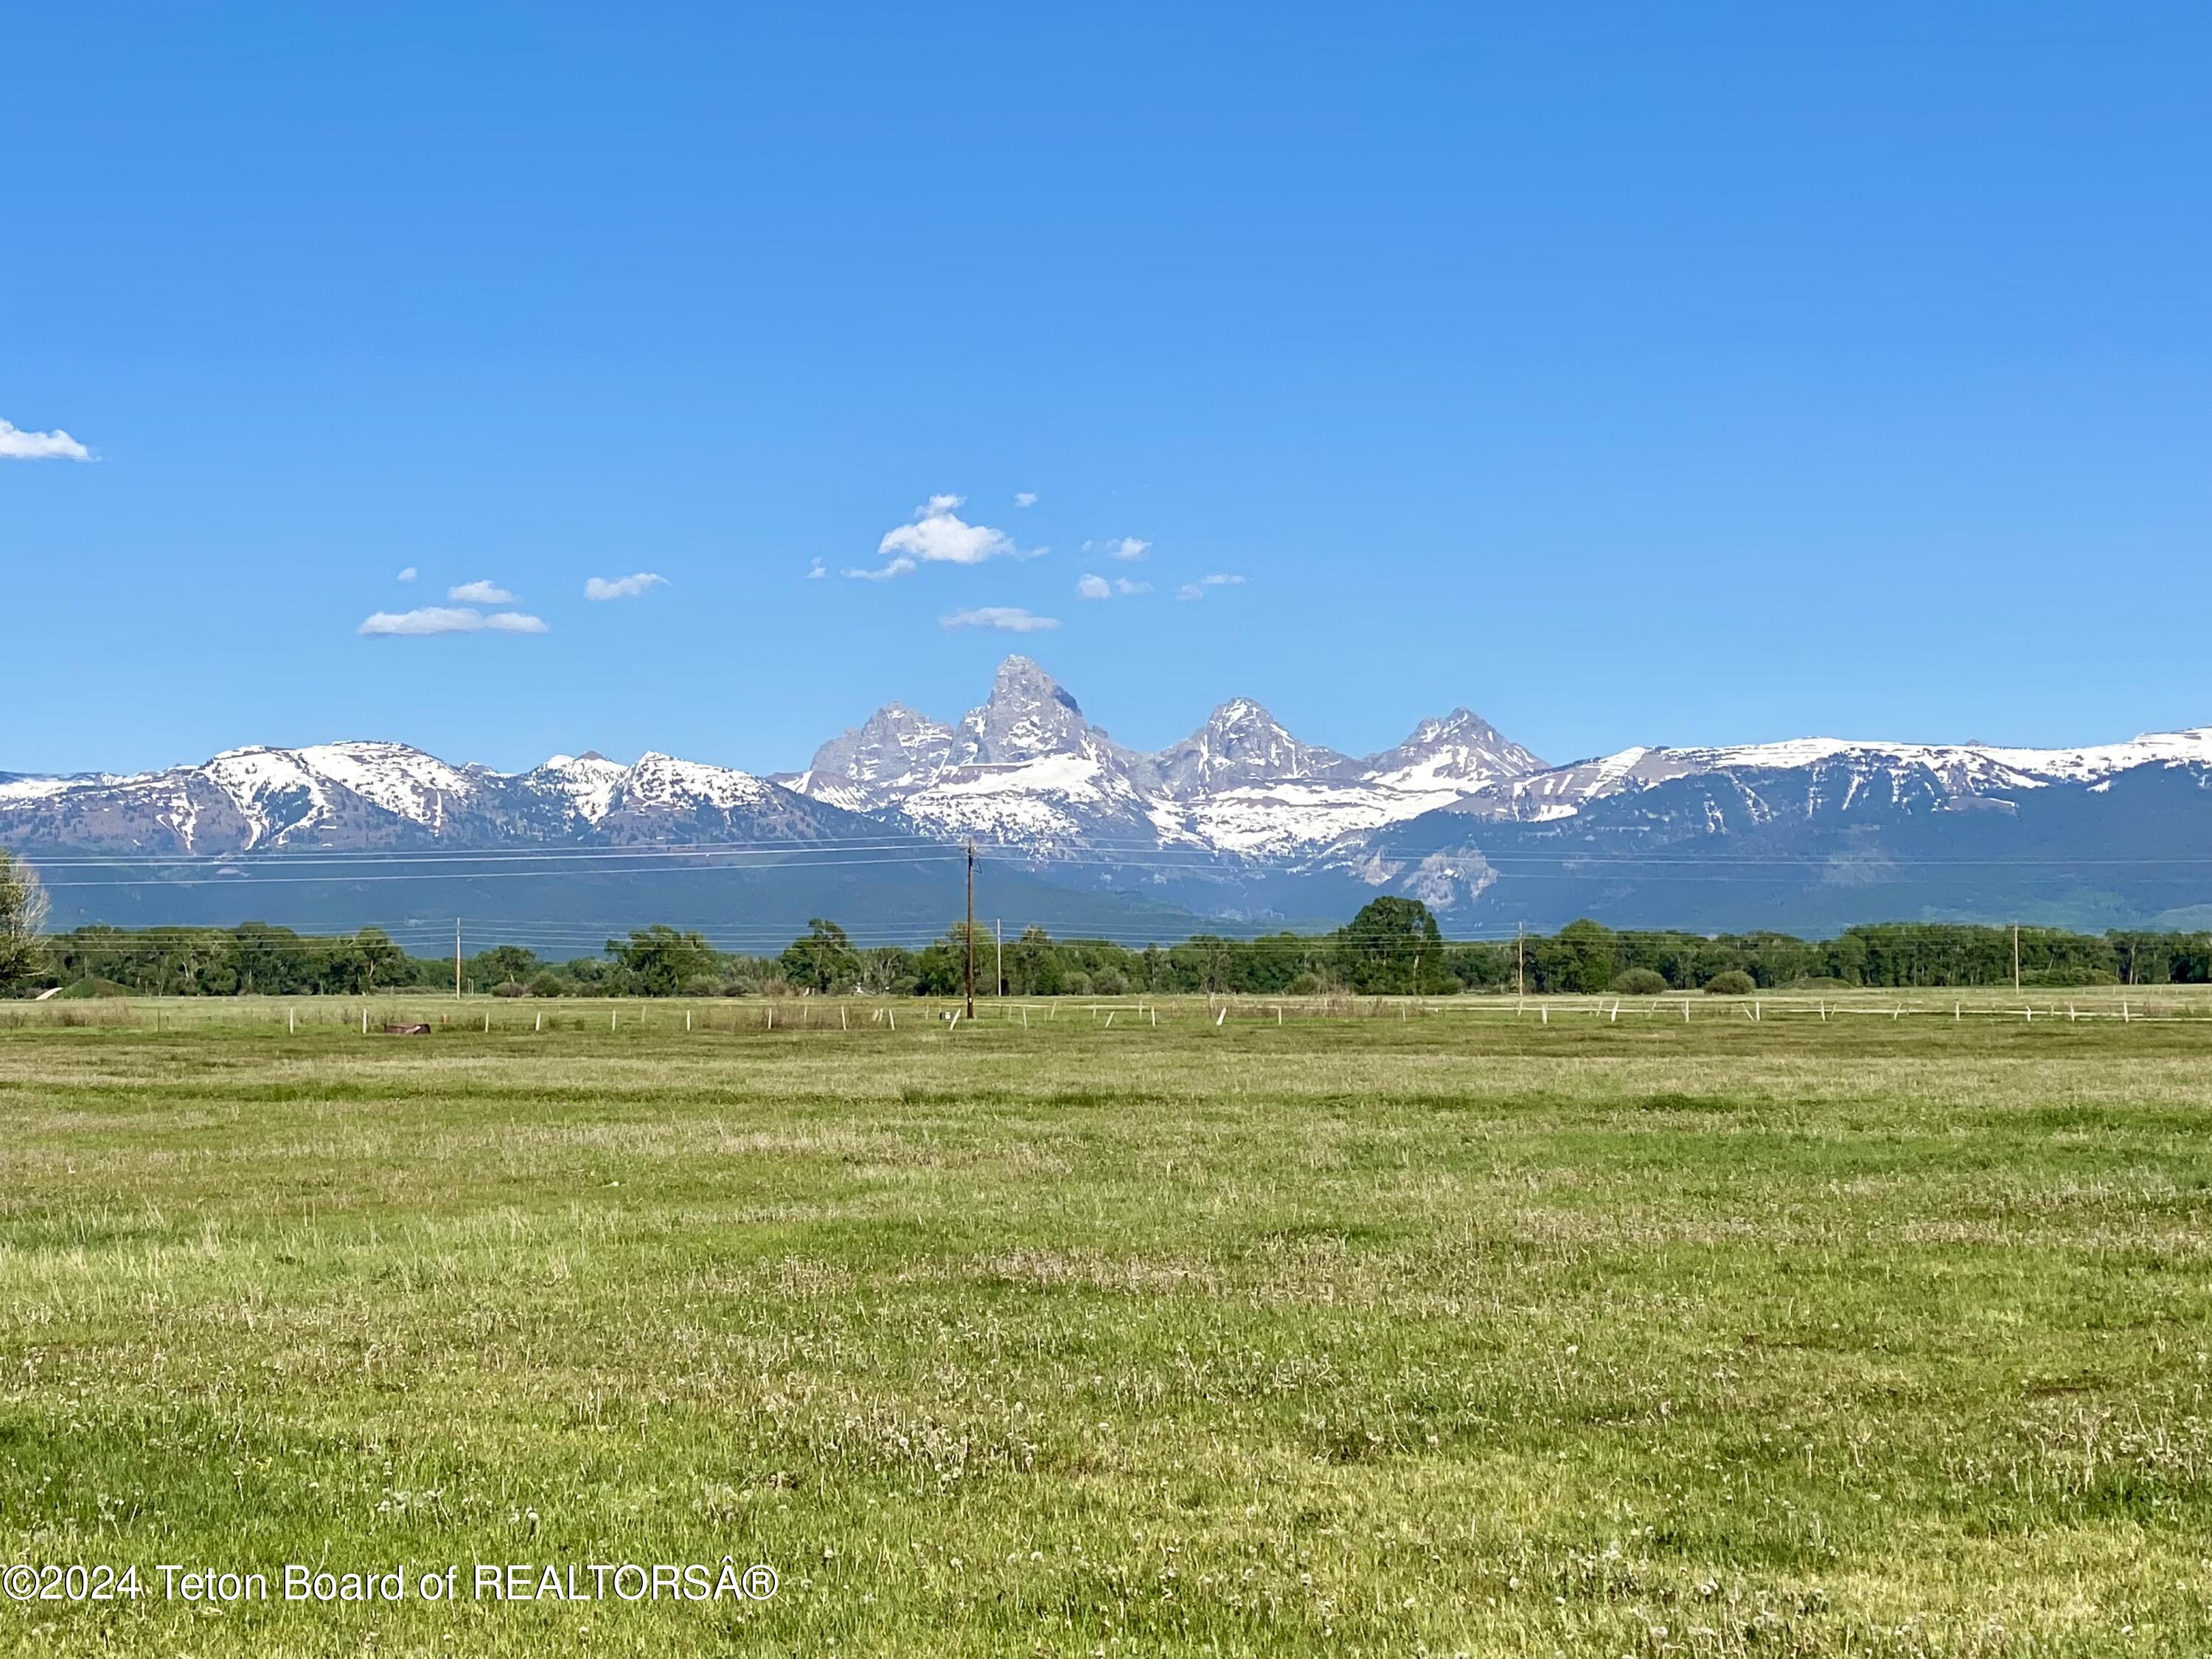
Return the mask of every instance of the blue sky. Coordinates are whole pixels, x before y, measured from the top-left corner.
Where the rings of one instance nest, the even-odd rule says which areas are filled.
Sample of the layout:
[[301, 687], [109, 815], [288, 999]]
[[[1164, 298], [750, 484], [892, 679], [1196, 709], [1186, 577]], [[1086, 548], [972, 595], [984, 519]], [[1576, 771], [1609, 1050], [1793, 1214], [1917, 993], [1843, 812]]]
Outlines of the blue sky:
[[[14, 158], [0, 228], [0, 451], [86, 446], [94, 459], [0, 459], [0, 562], [14, 696], [0, 771], [143, 767], [244, 744], [384, 735], [507, 767], [588, 747], [779, 769], [893, 696], [948, 717], [975, 701], [1008, 649], [1038, 657], [1124, 742], [1164, 744], [1229, 695], [1256, 696], [1308, 739], [1363, 752], [1462, 702], [1553, 760], [1628, 745], [1827, 734], [2060, 743], [2212, 722], [2212, 12], [2200, 4], [1451, 7], [252, 5], [35, 7], [11, 16], [0, 82]], [[538, 619], [460, 634], [361, 634], [365, 619], [433, 607]], [[1010, 611], [1058, 622], [1027, 634], [943, 619]], [[595, 602], [585, 585], [643, 574], [663, 580]], [[480, 581], [512, 599], [450, 599]]]

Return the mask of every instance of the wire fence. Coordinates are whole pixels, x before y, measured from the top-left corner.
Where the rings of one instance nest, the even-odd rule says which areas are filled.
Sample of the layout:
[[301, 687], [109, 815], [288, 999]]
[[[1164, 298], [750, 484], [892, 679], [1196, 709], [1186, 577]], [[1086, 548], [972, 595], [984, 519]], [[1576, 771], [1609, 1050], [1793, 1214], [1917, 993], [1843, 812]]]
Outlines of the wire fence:
[[412, 992], [381, 996], [112, 998], [21, 1002], [0, 1007], [0, 1031], [82, 1029], [158, 1033], [244, 1028], [297, 1035], [348, 1031], [364, 1036], [466, 1034], [501, 1036], [586, 1032], [708, 1036], [767, 1033], [934, 1032], [983, 1028], [1047, 1031], [1089, 1026], [1117, 1032], [1383, 1020], [1571, 1030], [1600, 1026], [1646, 1030], [1856, 1025], [1863, 1022], [2060, 1027], [2212, 1024], [2212, 986], [2024, 994], [2012, 992], [1709, 994], [1525, 996], [1469, 994], [1448, 997], [1238, 994], [1099, 997], [978, 996], [971, 1019], [961, 998], [805, 994], [737, 998], [513, 998]]

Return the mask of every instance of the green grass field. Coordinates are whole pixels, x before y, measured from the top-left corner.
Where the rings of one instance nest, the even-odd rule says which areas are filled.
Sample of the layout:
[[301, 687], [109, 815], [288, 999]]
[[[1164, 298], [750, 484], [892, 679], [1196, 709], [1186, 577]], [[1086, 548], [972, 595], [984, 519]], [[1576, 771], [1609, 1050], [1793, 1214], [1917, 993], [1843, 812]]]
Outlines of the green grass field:
[[[1808, 1000], [1723, 1007], [1473, 1005], [1322, 1016], [1252, 1002], [1218, 1027], [1194, 1004], [992, 1016], [950, 1030], [913, 1005], [891, 1030], [869, 1005], [704, 1006], [598, 1006], [468, 1004], [428, 1038], [362, 1037], [346, 1007], [170, 1004], [25, 1012], [0, 1038], [0, 1563], [137, 1565], [138, 1597], [0, 1606], [0, 1650], [111, 1655], [429, 1654], [2197, 1654], [2211, 1650], [2212, 1018], [2174, 994], [2107, 1019], [2116, 992], [1978, 997], [1953, 1019], [1948, 991], [1820, 1017]], [[471, 1600], [476, 1564], [707, 1564], [777, 1571], [768, 1601]], [[240, 1571], [406, 1570], [409, 1599], [388, 1605], [185, 1602], [162, 1595], [158, 1564]], [[415, 1583], [453, 1564], [461, 1599], [424, 1602]]]

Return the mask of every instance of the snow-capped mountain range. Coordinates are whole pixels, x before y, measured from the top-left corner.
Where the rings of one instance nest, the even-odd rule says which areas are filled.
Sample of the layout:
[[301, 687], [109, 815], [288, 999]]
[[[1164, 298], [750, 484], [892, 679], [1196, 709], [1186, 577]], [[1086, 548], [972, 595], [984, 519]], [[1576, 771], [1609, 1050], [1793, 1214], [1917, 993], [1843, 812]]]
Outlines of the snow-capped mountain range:
[[2128, 742], [2080, 748], [2045, 750], [1988, 745], [1923, 745], [1818, 738], [1725, 747], [1631, 748], [1615, 754], [1517, 777], [1503, 788], [1486, 792], [1475, 810], [1515, 818], [1542, 820], [1574, 816], [1589, 802], [1681, 778], [1714, 773], [1744, 777], [1790, 775], [1841, 783], [1844, 806], [1869, 788], [1901, 802], [1917, 781], [1953, 802], [2063, 783], [2103, 787], [2117, 775], [2145, 765], [2212, 765], [2212, 727], [2142, 735]]
[[1288, 858], [1456, 802], [1483, 788], [1540, 771], [1544, 763], [1467, 709], [1422, 722], [1401, 746], [1358, 760], [1298, 740], [1258, 703], [1242, 698], [1221, 704], [1190, 737], [1150, 755], [1121, 747], [1036, 663], [1017, 656], [1000, 665], [989, 698], [950, 727], [895, 702], [821, 747], [807, 770], [774, 780], [806, 797], [858, 811], [893, 813], [927, 835], [973, 837], [1044, 860], [1079, 849], [1181, 848], [1264, 860]]
[[229, 750], [207, 762], [140, 775], [0, 775], [0, 836], [15, 845], [198, 858], [297, 850], [823, 838], [896, 830], [940, 839], [975, 838], [1039, 864], [1079, 851], [1181, 850], [1260, 860], [1285, 859], [1462, 800], [1488, 786], [1537, 773], [1542, 763], [1466, 709], [1421, 723], [1402, 745], [1359, 760], [1299, 741], [1255, 702], [1224, 702], [1193, 735], [1153, 755], [1120, 747], [1036, 663], [1016, 656], [1001, 665], [988, 698], [951, 726], [894, 703], [822, 747], [807, 771], [769, 778], [650, 752], [628, 766], [586, 751], [515, 774], [449, 763], [400, 744], [374, 740]]
[[[2156, 868], [2175, 849], [2212, 841], [2212, 727], [2065, 750], [1806, 739], [1729, 747], [1640, 748], [1553, 768], [1465, 708], [1420, 722], [1401, 745], [1358, 758], [1300, 740], [1254, 701], [1225, 702], [1189, 737], [1152, 753], [1123, 748], [1036, 663], [1016, 656], [1000, 665], [988, 698], [951, 725], [895, 702], [821, 746], [805, 771], [766, 777], [650, 753], [627, 765], [587, 752], [514, 774], [448, 763], [400, 744], [368, 741], [231, 750], [204, 763], [132, 775], [0, 776], [0, 843], [26, 852], [197, 860], [323, 850], [580, 847], [761, 848], [975, 841], [1045, 883], [1249, 921], [1335, 915], [1378, 890], [1408, 893], [1461, 917], [1679, 911], [1656, 919], [1692, 926], [1698, 880], [1740, 906], [1756, 891], [1783, 908], [1745, 925], [1784, 926], [1847, 888], [1872, 915], [1936, 914], [1949, 902], [1916, 867], [1951, 863], [1948, 892], [1984, 891], [1958, 871], [2008, 866], [2014, 885], [2072, 880], [2085, 915], [2164, 914], [2200, 904], [2194, 856]], [[1796, 900], [1746, 873], [1753, 856], [1798, 872]], [[871, 873], [844, 874], [843, 903], [865, 907]]]
[[505, 775], [476, 764], [457, 767], [405, 744], [364, 740], [289, 749], [250, 748], [228, 751], [204, 763], [146, 774], [30, 777], [0, 775], [0, 842], [33, 850], [59, 846], [87, 852], [197, 858], [331, 848], [401, 850], [592, 842], [615, 845], [765, 839], [805, 842], [877, 829], [872, 822], [799, 797], [745, 773], [649, 753], [627, 766], [594, 754], [556, 757], [528, 772]]

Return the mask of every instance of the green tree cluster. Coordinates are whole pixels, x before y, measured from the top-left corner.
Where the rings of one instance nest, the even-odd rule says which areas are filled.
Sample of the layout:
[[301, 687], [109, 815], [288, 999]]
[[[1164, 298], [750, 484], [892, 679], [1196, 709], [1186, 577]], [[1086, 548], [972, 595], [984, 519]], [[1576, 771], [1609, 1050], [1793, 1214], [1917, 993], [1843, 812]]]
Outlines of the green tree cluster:
[[46, 943], [45, 975], [63, 984], [103, 980], [137, 994], [158, 995], [362, 994], [450, 982], [451, 963], [410, 957], [381, 930], [372, 927], [348, 936], [309, 936], [258, 921], [233, 928], [158, 928], [131, 931], [94, 924], [55, 936]]
[[14, 995], [36, 983], [46, 961], [43, 933], [47, 912], [44, 891], [30, 866], [0, 850], [0, 995]]
[[[1139, 948], [1097, 939], [1056, 939], [1034, 926], [1004, 941], [979, 928], [975, 951], [977, 990], [1024, 996], [1227, 994], [1254, 995], [1453, 994], [1460, 991], [1631, 994], [1706, 987], [1720, 976], [1741, 973], [1754, 989], [1825, 983], [1892, 988], [2010, 984], [2014, 939], [2009, 927], [1901, 922], [1856, 927], [1823, 941], [1767, 932], [1713, 935], [1612, 929], [1586, 919], [1524, 940], [1449, 941], [1425, 904], [1383, 896], [1334, 933], [1208, 934]], [[143, 994], [359, 995], [452, 986], [450, 957], [411, 957], [380, 929], [319, 937], [255, 921], [232, 929], [82, 927], [47, 938], [40, 933], [41, 896], [27, 866], [0, 854], [0, 995], [50, 985], [111, 985]], [[718, 951], [701, 933], [655, 925], [608, 941], [601, 955], [556, 963], [516, 944], [495, 945], [463, 962], [465, 989], [574, 997], [777, 994], [958, 995], [968, 955], [962, 924], [925, 947], [859, 947], [836, 921], [821, 917], [776, 957]], [[2100, 936], [2024, 927], [2018, 939], [2022, 982], [2037, 987], [2212, 982], [2212, 934], [2118, 930]]]

